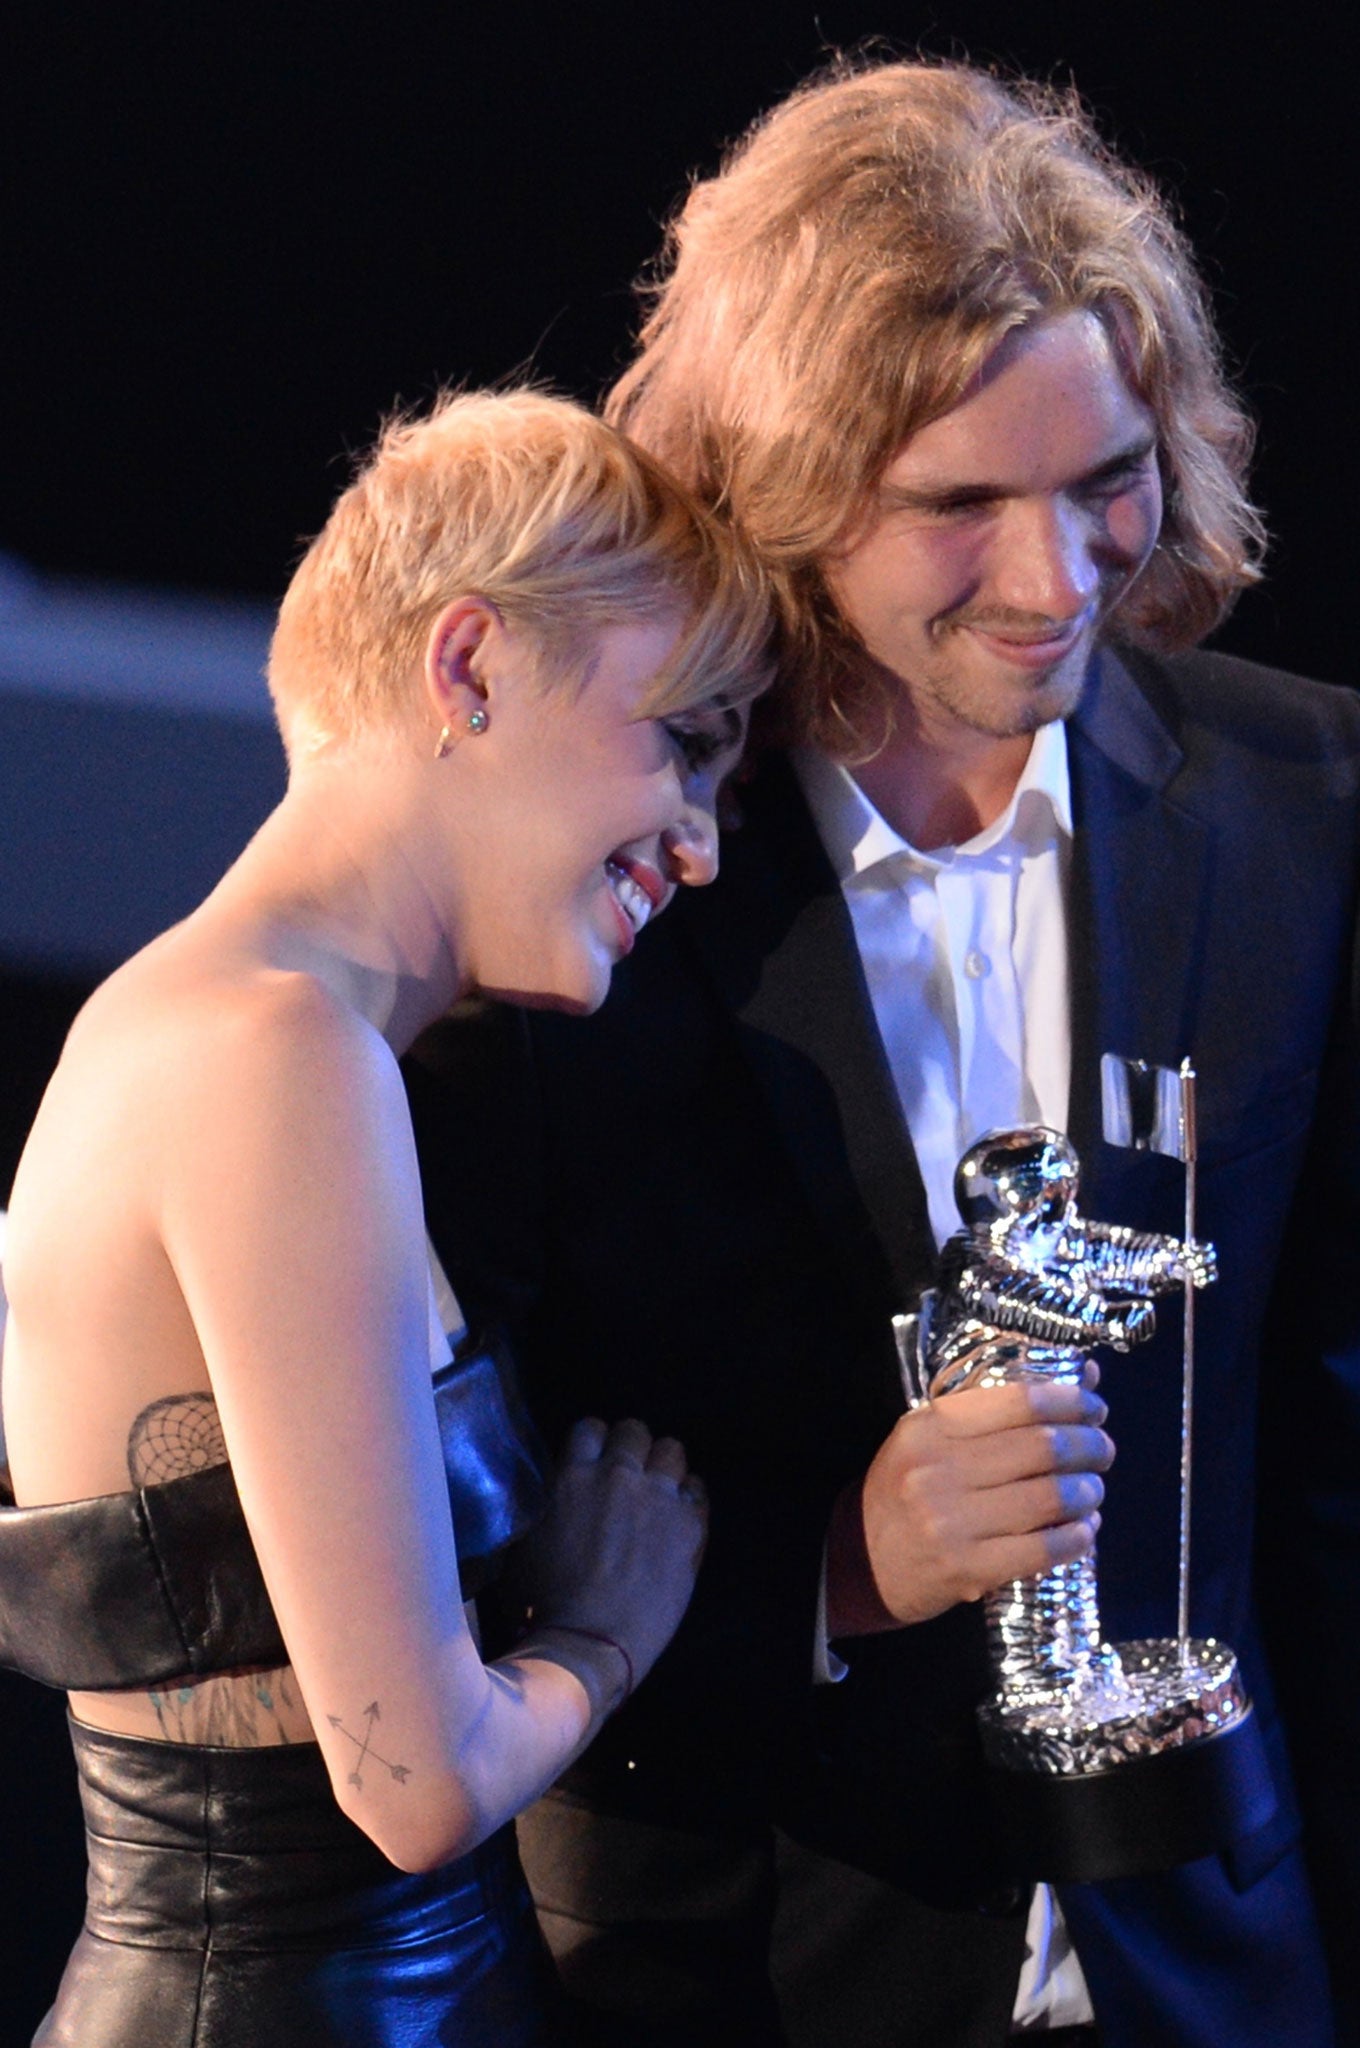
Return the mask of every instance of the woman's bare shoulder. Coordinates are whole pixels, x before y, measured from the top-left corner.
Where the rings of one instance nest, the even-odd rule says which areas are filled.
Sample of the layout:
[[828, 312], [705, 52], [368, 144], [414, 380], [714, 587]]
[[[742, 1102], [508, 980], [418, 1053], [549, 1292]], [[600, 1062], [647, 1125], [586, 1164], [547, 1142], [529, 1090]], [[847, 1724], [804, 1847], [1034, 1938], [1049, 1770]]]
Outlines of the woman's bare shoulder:
[[346, 1172], [369, 1148], [406, 1152], [405, 1106], [397, 1064], [379, 1031], [316, 976], [208, 949], [161, 943], [137, 956], [98, 990], [75, 1023], [31, 1133], [14, 1187], [16, 1253], [34, 1233], [44, 1243], [62, 1217], [84, 1232], [111, 1230], [107, 1190], [119, 1190], [117, 1231], [161, 1239], [171, 1212], [211, 1196], [220, 1204], [235, 1188], [244, 1200], [276, 1180], [279, 1199], [298, 1174], [312, 1174], [311, 1207], [331, 1175]]
[[277, 964], [261, 953], [237, 945], [206, 943], [183, 926], [128, 961], [90, 999], [73, 1026], [61, 1063], [74, 1079], [90, 1068], [106, 1080], [111, 1071], [139, 1071], [142, 1086], [152, 1098], [166, 1089], [217, 1095], [237, 1077], [253, 1086], [290, 1083], [301, 1065], [315, 1085], [331, 1074], [354, 1083], [376, 1079], [396, 1065], [379, 1032], [319, 974]]
[[[343, 1365], [352, 1336], [361, 1362], [403, 1350], [405, 1328], [363, 1329], [364, 1298], [412, 1300], [411, 1321], [425, 1313], [419, 1180], [398, 1066], [379, 1031], [318, 976], [213, 949], [164, 944], [136, 957], [98, 992], [78, 1021], [40, 1112], [15, 1183], [10, 1254], [16, 1324], [25, 1342], [27, 1497], [57, 1499], [117, 1488], [131, 1420], [150, 1400], [213, 1386], [249, 1402], [253, 1383], [275, 1369], [302, 1384], [294, 1362], [305, 1354]], [[100, 1413], [83, 1437], [85, 1463], [45, 1452], [61, 1435], [55, 1407], [76, 1388]], [[87, 1387], [97, 1359], [98, 1399]]]

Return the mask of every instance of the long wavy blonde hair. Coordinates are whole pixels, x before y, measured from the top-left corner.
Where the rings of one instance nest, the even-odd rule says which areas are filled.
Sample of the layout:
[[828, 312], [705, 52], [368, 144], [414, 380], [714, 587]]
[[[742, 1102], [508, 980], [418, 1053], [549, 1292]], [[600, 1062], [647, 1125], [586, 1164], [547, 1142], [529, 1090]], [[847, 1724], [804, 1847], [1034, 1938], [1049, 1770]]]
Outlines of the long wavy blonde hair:
[[1226, 382], [1204, 292], [1186, 242], [1152, 184], [1106, 150], [1076, 95], [950, 63], [840, 61], [758, 122], [713, 177], [696, 183], [669, 230], [635, 360], [612, 392], [606, 413], [746, 532], [773, 576], [782, 626], [782, 678], [764, 711], [778, 738], [809, 739], [863, 759], [891, 732], [894, 683], [871, 660], [831, 600], [818, 566], [862, 514], [885, 466], [911, 433], [951, 409], [1005, 334], [1063, 311], [1090, 309], [1108, 324], [1133, 387], [1157, 420], [1166, 512], [1154, 555], [1110, 621], [1116, 636], [1167, 649], [1193, 644], [1221, 620], [1240, 589], [1257, 579], [1265, 533], [1244, 489], [1252, 427]]

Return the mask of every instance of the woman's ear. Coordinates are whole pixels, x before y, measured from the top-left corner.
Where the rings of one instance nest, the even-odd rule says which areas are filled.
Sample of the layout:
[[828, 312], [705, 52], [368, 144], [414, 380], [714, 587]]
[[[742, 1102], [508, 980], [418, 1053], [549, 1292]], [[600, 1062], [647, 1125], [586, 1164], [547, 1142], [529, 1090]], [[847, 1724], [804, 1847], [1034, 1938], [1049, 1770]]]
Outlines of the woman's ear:
[[454, 740], [466, 732], [485, 730], [487, 689], [477, 657], [505, 630], [498, 609], [486, 599], [469, 595], [453, 601], [437, 617], [427, 638], [423, 680], [426, 697], [441, 739]]

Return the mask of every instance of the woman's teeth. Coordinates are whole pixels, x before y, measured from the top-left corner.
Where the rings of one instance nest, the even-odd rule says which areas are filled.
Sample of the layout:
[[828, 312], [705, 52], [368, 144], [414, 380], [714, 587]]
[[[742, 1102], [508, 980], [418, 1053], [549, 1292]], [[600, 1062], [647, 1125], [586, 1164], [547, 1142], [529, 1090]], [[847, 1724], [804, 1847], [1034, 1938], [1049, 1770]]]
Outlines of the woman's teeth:
[[612, 861], [606, 863], [606, 874], [613, 892], [636, 934], [647, 924], [652, 909], [651, 899], [645, 890], [622, 868]]

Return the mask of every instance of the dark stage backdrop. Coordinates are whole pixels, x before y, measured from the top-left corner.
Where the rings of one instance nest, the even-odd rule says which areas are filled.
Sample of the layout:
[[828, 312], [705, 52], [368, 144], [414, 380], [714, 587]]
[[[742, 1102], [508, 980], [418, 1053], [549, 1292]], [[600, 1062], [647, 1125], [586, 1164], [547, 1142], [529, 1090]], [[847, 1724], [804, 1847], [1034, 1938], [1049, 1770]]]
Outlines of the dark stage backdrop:
[[554, 0], [327, 6], [294, 0], [197, 5], [51, 0], [28, 16], [6, 59], [3, 355], [4, 461], [0, 544], [44, 566], [277, 594], [301, 536], [316, 529], [344, 471], [344, 451], [362, 446], [393, 399], [421, 400], [443, 380], [486, 381], [523, 366], [586, 398], [601, 390], [626, 355], [631, 287], [689, 170], [713, 166], [719, 145], [835, 47], [881, 32], [901, 46], [993, 57], [1080, 85], [1119, 144], [1170, 184], [1211, 273], [1231, 357], [1264, 421], [1259, 482], [1278, 539], [1271, 589], [1244, 606], [1228, 637], [1268, 659], [1335, 676], [1348, 658], [1336, 596], [1352, 471], [1342, 426], [1352, 372], [1350, 72], [1340, 46], [1340, 9], [1317, 0], [1248, 16], [1225, 0], [1124, 7], [959, 0], [952, 7], [776, 0], [559, 6]]
[[[1348, 578], [1355, 487], [1350, 425], [1353, 312], [1350, 68], [1340, 46], [1340, 9], [1307, 1], [1254, 18], [1227, 4], [1020, 7], [964, 0], [947, 9], [769, 0], [564, 6], [559, 1], [329, 7], [316, 0], [231, 5], [52, 0], [18, 9], [7, 30], [0, 119], [3, 158], [0, 547], [39, 569], [275, 596], [358, 450], [393, 400], [422, 401], [444, 381], [477, 383], [525, 368], [584, 398], [598, 394], [626, 357], [631, 287], [689, 170], [711, 168], [721, 144], [827, 54], [873, 34], [942, 54], [966, 52], [1080, 84], [1115, 141], [1169, 184], [1208, 268], [1231, 359], [1262, 421], [1259, 486], [1276, 537], [1271, 582], [1245, 602], [1221, 638], [1242, 653], [1339, 680], [1350, 678]], [[47, 1789], [62, 1770], [55, 1704], [11, 1681], [0, 1694], [0, 1830], [29, 1906], [0, 1921], [0, 2048], [27, 2041], [79, 1912], [71, 1795]], [[7, 1187], [17, 1145], [79, 987], [0, 985], [0, 1172]]]

